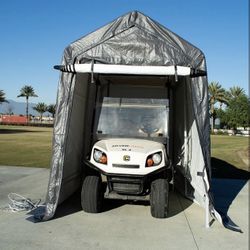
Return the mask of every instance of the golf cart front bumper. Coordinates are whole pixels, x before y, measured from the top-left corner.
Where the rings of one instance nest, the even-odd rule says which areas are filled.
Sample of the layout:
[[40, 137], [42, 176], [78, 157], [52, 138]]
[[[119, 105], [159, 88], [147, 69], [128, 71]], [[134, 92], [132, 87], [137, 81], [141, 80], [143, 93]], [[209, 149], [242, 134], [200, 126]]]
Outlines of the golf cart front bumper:
[[94, 171], [98, 172], [107, 177], [107, 182], [109, 191], [111, 192], [113, 191], [119, 194], [145, 195], [148, 194], [150, 187], [150, 183], [155, 179], [160, 177], [158, 176], [162, 176], [162, 178], [167, 178], [167, 173], [169, 168], [165, 166], [161, 168], [147, 174], [146, 175], [126, 174], [108, 173], [100, 169], [90, 162], [91, 161], [86, 160], [84, 162], [87, 167], [88, 167], [90, 171]]

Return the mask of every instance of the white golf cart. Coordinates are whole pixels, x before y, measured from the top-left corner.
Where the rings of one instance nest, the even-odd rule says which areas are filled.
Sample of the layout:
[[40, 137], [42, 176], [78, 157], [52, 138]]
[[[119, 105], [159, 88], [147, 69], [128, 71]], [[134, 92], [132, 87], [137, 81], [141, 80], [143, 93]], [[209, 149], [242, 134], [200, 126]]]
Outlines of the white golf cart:
[[[171, 165], [168, 157], [169, 143], [168, 137], [169, 103], [167, 88], [164, 84], [160, 84], [162, 89], [157, 86], [157, 91], [143, 87], [134, 88], [132, 98], [127, 94], [121, 94], [117, 98], [117, 91], [118, 87], [116, 87], [116, 95], [102, 96], [97, 102], [94, 125], [94, 137], [91, 151], [89, 159], [84, 162], [89, 168], [88, 173], [83, 182], [81, 198], [82, 207], [84, 211], [92, 213], [97, 213], [102, 211], [102, 206], [103, 198], [129, 200], [145, 200], [150, 199], [151, 213], [153, 217], [159, 218], [163, 218], [167, 217], [168, 210], [169, 182], [172, 174]], [[125, 85], [120, 85], [119, 93], [126, 89]], [[103, 182], [107, 183], [105, 191], [103, 188]], [[143, 96], [143, 98], [139, 97], [134, 98], [134, 96]], [[141, 92], [146, 94], [135, 94]], [[161, 93], [160, 98], [157, 93]], [[152, 90], [156, 94], [152, 94]]]

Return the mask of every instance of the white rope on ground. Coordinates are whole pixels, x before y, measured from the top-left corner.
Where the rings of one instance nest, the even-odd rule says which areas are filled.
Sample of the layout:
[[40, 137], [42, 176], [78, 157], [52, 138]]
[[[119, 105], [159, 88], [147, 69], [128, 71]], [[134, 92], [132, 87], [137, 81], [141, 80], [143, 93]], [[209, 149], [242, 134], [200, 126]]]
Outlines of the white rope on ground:
[[8, 193], [8, 197], [10, 201], [11, 202], [7, 205], [9, 206], [9, 210], [13, 212], [26, 211], [31, 211], [37, 208], [39, 205], [41, 201], [41, 199], [35, 202], [30, 200], [32, 199], [26, 198], [18, 194], [14, 193], [10, 193], [9, 195]]

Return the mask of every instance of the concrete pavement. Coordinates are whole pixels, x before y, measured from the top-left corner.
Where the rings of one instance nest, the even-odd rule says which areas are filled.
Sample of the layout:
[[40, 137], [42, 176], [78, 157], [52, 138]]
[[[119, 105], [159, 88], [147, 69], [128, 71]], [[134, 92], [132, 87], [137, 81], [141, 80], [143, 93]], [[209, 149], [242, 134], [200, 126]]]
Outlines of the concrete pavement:
[[[205, 210], [184, 198], [175, 192], [171, 192], [169, 218], [165, 219], [156, 219], [151, 217], [149, 203], [145, 202], [134, 203], [115, 201], [107, 201], [104, 213], [97, 214], [87, 214], [80, 209], [79, 197], [75, 196], [59, 207], [56, 218], [47, 222], [39, 223], [32, 223], [32, 217], [26, 212], [11, 213], [0, 209], [0, 249], [75, 249], [183, 249], [187, 250], [198, 249], [235, 249], [249, 250], [249, 219], [248, 182], [240, 180], [214, 179], [213, 183], [216, 207], [228, 214], [235, 223], [242, 229], [243, 233], [234, 232], [226, 229], [216, 221], [207, 230], [204, 225]], [[0, 208], [6, 207], [8, 203], [7, 195], [12, 191], [32, 199], [40, 199], [44, 201], [47, 189], [49, 174], [48, 169], [13, 167], [0, 167]]]

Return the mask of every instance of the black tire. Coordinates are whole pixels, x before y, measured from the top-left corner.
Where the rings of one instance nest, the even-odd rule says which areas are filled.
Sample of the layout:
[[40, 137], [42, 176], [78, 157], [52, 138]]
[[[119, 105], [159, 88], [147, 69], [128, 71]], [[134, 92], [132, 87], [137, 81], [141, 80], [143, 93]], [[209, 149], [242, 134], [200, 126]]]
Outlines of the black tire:
[[97, 213], [101, 212], [103, 199], [102, 185], [101, 178], [100, 176], [86, 176], [86, 177], [83, 182], [81, 194], [81, 204], [82, 208], [85, 212], [92, 213]]
[[151, 215], [156, 218], [166, 218], [168, 214], [169, 198], [169, 184], [167, 180], [168, 179], [157, 179], [153, 181], [152, 181], [151, 185], [150, 200], [151, 211]]

